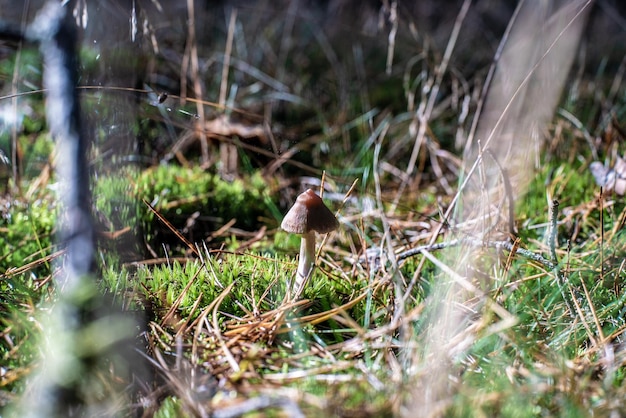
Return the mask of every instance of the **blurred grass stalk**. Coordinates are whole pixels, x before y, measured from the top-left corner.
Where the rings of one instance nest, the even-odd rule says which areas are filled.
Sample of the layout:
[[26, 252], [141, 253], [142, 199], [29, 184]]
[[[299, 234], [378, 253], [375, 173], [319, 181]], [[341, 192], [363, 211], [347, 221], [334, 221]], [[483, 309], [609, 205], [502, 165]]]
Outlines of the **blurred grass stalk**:
[[[484, 107], [477, 111], [472, 129], [467, 139], [464, 158], [465, 172], [461, 174], [459, 189], [446, 215], [448, 219], [452, 215], [453, 225], [464, 225], [463, 233], [478, 239], [493, 239], [499, 211], [493, 211], [503, 200], [502, 177], [509, 174], [515, 198], [523, 194], [532, 178], [543, 131], [553, 115], [558, 102], [578, 45], [592, 1], [588, 0], [564, 1], [559, 0], [527, 1], [521, 0], [511, 20], [495, 59], [491, 82], [489, 77], [482, 95]], [[476, 339], [479, 331], [489, 325], [486, 321], [499, 320], [508, 324], [515, 323], [504, 315], [475, 315], [496, 304], [478, 288], [473, 287], [472, 273], [483, 269], [485, 255], [480, 253], [481, 248], [462, 247], [446, 250], [444, 261], [451, 269], [444, 271], [431, 300], [422, 342], [424, 347], [412, 354], [412, 373], [416, 381], [405, 411], [405, 416], [413, 416], [417, 410], [420, 416], [436, 415], [443, 411], [452, 394], [451, 376], [456, 376], [455, 365]], [[507, 173], [501, 173], [500, 165]]]

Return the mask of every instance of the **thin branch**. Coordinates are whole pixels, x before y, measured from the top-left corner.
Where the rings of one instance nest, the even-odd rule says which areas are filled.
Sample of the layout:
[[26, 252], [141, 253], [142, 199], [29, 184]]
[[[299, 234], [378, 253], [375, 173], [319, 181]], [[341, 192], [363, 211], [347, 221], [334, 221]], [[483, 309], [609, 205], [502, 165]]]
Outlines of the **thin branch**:
[[555, 270], [555, 264], [541, 255], [526, 249], [518, 247], [508, 241], [486, 241], [470, 238], [459, 239], [416, 247], [398, 254], [396, 257], [399, 262], [413, 256], [421, 254], [425, 251], [434, 251], [461, 245], [468, 245], [476, 247], [484, 247], [502, 249], [509, 251], [541, 264], [549, 270]]

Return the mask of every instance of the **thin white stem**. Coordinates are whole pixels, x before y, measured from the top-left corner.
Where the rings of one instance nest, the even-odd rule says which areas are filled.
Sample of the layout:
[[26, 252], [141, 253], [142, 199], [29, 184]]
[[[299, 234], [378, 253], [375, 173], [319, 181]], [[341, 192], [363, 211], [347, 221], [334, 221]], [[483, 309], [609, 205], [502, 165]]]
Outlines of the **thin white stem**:
[[297, 296], [302, 291], [307, 280], [313, 270], [315, 261], [315, 241], [316, 239], [314, 230], [302, 235], [299, 261], [295, 283], [293, 290]]

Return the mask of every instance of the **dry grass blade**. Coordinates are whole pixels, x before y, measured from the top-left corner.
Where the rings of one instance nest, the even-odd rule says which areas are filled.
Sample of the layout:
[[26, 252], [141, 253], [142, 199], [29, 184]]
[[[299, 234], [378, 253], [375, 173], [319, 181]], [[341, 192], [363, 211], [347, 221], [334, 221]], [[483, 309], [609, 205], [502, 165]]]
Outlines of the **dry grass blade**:
[[459, 33], [471, 4], [472, 0], [465, 0], [462, 5], [456, 19], [455, 24], [449, 39], [443, 58], [436, 71], [435, 78], [432, 80], [432, 84], [425, 90], [430, 92], [425, 108], [421, 109], [416, 113], [415, 117], [419, 126], [408, 165], [405, 171], [405, 175], [401, 184], [396, 193], [393, 210], [394, 211], [403, 192], [408, 183], [408, 179], [413, 174], [419, 151], [424, 141], [427, 132], [429, 119], [430, 119], [438, 96], [443, 78], [447, 70], [448, 65], [458, 39]]
[[242, 416], [248, 413], [257, 413], [264, 409], [276, 407], [282, 409], [287, 416], [295, 418], [304, 418], [305, 415], [303, 414], [297, 404], [292, 400], [293, 399], [267, 395], [262, 395], [244, 401], [234, 406], [225, 407], [215, 411], [212, 416], [216, 418], [233, 418]]
[[[572, 299], [576, 310], [582, 323], [584, 327], [588, 337], [594, 347], [599, 347], [598, 342], [595, 336], [595, 334], [591, 329], [584, 313], [581, 307], [579, 302], [573, 297]], [[570, 293], [574, 296], [574, 292], [570, 288]]]
[[362, 353], [368, 346], [367, 342], [382, 341], [380, 347], [388, 349], [394, 347], [402, 347], [407, 348], [412, 347], [416, 344], [406, 342], [400, 343], [396, 342], [392, 344], [390, 341], [385, 341], [385, 339], [391, 339], [402, 326], [417, 320], [423, 314], [426, 304], [421, 304], [406, 313], [403, 317], [396, 318], [384, 325], [374, 329], [369, 330], [365, 333], [343, 342], [332, 345], [326, 347], [327, 351], [348, 352]]
[[[358, 296], [352, 299], [348, 302], [343, 305], [331, 309], [327, 311], [315, 314], [299, 317], [296, 318], [288, 322], [290, 324], [306, 324], [315, 325], [330, 319], [344, 312], [357, 304], [363, 300], [368, 296], [369, 292], [365, 291]], [[283, 328], [278, 333], [291, 331], [287, 328]]]
[[19, 267], [11, 268], [7, 269], [0, 277], [7, 278], [21, 274], [43, 265], [48, 264], [52, 261], [65, 254], [66, 250], [63, 249], [29, 263], [26, 264]]
[[594, 305], [593, 300], [590, 295], [585, 282], [581, 276], [581, 284], [583, 288], [585, 296], [593, 317], [596, 328], [597, 334], [600, 340], [601, 344], [606, 344], [606, 338], [604, 334], [603, 330]]
[[282, 327], [285, 325], [284, 319], [287, 313], [296, 312], [308, 306], [312, 302], [305, 300], [289, 301], [285, 300], [278, 308], [251, 317], [241, 318], [235, 321], [231, 321], [226, 326], [230, 329], [223, 334], [226, 336], [236, 336], [245, 337], [252, 341], [256, 341], [260, 339], [266, 339], [271, 342], [276, 334], [290, 331]]
[[[201, 373], [184, 357], [181, 339], [176, 339], [176, 354], [167, 353], [167, 359], [160, 349], [151, 343], [153, 357], [148, 356], [140, 352], [154, 368], [162, 375], [164, 386], [156, 388], [153, 393], [148, 395], [149, 398], [159, 398], [167, 394], [177, 395], [182, 401], [185, 410], [198, 417], [209, 417], [208, 401], [215, 391], [216, 384], [210, 375]], [[148, 405], [156, 401], [146, 400]]]
[[[213, 308], [212, 317], [213, 332], [218, 342], [222, 349], [222, 351], [230, 365], [233, 371], [237, 372], [240, 371], [239, 365], [225, 343], [221, 333], [218, 318], [218, 309], [221, 303], [228, 294], [228, 292], [222, 292], [218, 298], [217, 298]], [[209, 330], [208, 323], [205, 317], [204, 321], [207, 326], [207, 330]]]
[[188, 282], [183, 291], [179, 294], [174, 302], [162, 319], [161, 321], [161, 325], [168, 324], [172, 318], [178, 308], [179, 308], [182, 301], [189, 290], [194, 283], [201, 270], [202, 269], [198, 269], [192, 278]]
[[200, 293], [196, 299], [196, 300], [192, 306], [190, 312], [180, 325], [178, 331], [176, 335], [177, 338], [182, 337], [182, 336], [187, 330], [187, 326], [193, 317], [198, 308], [198, 307], [202, 301], [204, 295], [201, 291]]
[[143, 199], [143, 202], [158, 219], [173, 233], [179, 238], [181, 242], [185, 244], [196, 256], [200, 256], [195, 246], [180, 233], [177, 228], [173, 225], [156, 210], [147, 200]]
[[[291, 381], [301, 380], [308, 377], [311, 377], [322, 374], [331, 373], [335, 374], [343, 370], [353, 369], [354, 365], [351, 361], [337, 361], [332, 364], [320, 367], [313, 368], [305, 370], [298, 370], [290, 372], [280, 373], [272, 373], [264, 375], [264, 379], [273, 382], [287, 383]], [[347, 379], [354, 380], [356, 376], [346, 376]], [[342, 379], [338, 376], [335, 376], [338, 381]]]
[[[299, 316], [286, 320], [286, 314], [296, 312], [308, 306], [312, 303], [306, 300], [290, 301], [285, 300], [281, 306], [276, 309], [256, 315], [244, 317], [229, 321], [225, 326], [229, 329], [222, 334], [226, 337], [235, 338], [244, 338], [248, 341], [255, 342], [261, 340], [271, 341], [276, 335], [292, 332], [295, 326], [308, 325], [315, 325], [336, 317], [342, 314], [365, 299], [370, 292], [366, 290], [343, 305], [334, 308], [327, 311], [306, 316]], [[383, 283], [376, 283], [374, 287], [375, 289]]]
[[212, 301], [200, 314], [192, 323], [189, 327], [189, 329], [195, 328], [195, 332], [194, 339], [199, 341], [199, 336], [202, 331], [202, 327], [206, 317], [213, 311], [214, 307], [218, 306], [232, 290], [235, 284], [236, 283], [232, 283], [224, 289], [217, 298]]

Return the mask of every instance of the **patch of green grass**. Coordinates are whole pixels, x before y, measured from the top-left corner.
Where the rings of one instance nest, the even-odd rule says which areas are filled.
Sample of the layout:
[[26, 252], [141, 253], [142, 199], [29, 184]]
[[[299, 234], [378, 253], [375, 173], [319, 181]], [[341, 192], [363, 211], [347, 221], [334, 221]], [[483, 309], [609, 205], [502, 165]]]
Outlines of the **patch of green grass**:
[[[25, 203], [15, 200], [9, 209], [0, 219], [0, 230], [3, 234], [4, 244], [0, 246], [0, 274], [7, 272], [7, 270], [21, 267], [26, 263], [35, 261], [49, 254], [55, 226], [56, 216], [56, 207], [51, 197], [37, 199], [30, 203]], [[51, 272], [50, 263], [43, 263], [32, 271], [35, 276], [45, 276]]]
[[0, 341], [0, 362], [3, 372], [0, 378], [0, 412], [9, 400], [9, 402], [18, 398], [27, 382], [27, 377], [31, 375], [34, 363], [40, 354], [40, 346], [41, 340], [40, 329], [33, 315], [36, 309], [37, 297], [32, 293], [28, 296], [23, 293], [17, 297], [13, 295], [8, 296], [4, 290], [0, 296], [2, 300], [0, 307], [0, 334], [4, 337]]
[[[0, 397], [0, 412], [7, 401], [17, 399], [33, 369], [33, 364], [40, 354], [41, 330], [36, 313], [40, 304], [46, 299], [50, 286], [48, 281], [52, 270], [52, 261], [37, 262], [50, 253], [54, 225], [55, 207], [48, 201], [41, 199], [27, 205], [15, 201], [10, 210], [0, 221], [0, 230], [3, 230], [3, 240], [0, 246], [0, 336], [0, 362], [3, 372], [0, 378], [0, 386], [2, 393]], [[34, 264], [24, 273], [13, 273], [14, 269], [22, 268], [29, 263]]]

